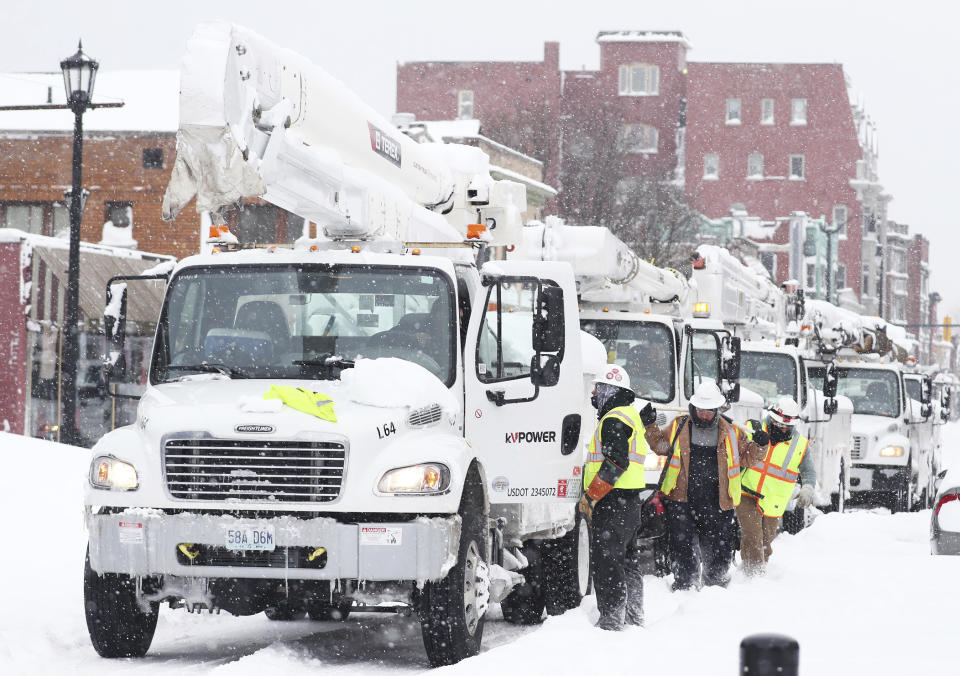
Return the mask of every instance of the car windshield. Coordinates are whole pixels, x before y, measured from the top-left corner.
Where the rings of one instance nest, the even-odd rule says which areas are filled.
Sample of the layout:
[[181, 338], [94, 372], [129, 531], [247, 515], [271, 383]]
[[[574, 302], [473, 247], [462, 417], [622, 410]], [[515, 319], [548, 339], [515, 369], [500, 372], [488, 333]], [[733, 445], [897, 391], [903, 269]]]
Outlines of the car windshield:
[[172, 280], [162, 312], [150, 381], [157, 383], [197, 373], [222, 373], [235, 377], [262, 378], [335, 378], [357, 358], [397, 357], [421, 364], [448, 385], [453, 384], [456, 361], [452, 286], [446, 277], [437, 270], [356, 266], [297, 265], [268, 267], [230, 266], [186, 269]]
[[898, 417], [900, 409], [900, 397], [899, 378], [896, 372], [887, 370], [855, 368], [838, 368], [838, 394], [850, 397], [854, 407], [854, 413], [892, 417]]
[[742, 387], [752, 390], [763, 397], [766, 404], [773, 404], [779, 396], [788, 396], [800, 401], [797, 395], [796, 366], [794, 359], [790, 356], [782, 354], [748, 351], [744, 350], [741, 354], [740, 382]]
[[608, 363], [615, 363], [625, 368], [631, 379], [631, 386], [639, 397], [656, 402], [670, 402], [674, 397], [675, 369], [676, 362], [671, 330], [664, 325], [652, 322], [584, 320], [582, 324], [582, 329], [598, 338], [607, 350]]

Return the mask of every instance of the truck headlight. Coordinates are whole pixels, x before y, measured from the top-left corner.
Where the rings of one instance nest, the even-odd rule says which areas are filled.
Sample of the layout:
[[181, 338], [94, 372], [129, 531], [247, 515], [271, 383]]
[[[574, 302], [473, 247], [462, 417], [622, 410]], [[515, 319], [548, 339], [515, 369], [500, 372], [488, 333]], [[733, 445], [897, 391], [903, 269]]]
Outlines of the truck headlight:
[[450, 482], [450, 473], [448, 467], [440, 463], [424, 463], [415, 465], [393, 469], [385, 472], [378, 483], [377, 489], [380, 493], [391, 494], [422, 495], [437, 494], [446, 491]]
[[881, 457], [902, 457], [904, 454], [904, 450], [902, 446], [887, 446], [880, 449], [879, 453]]
[[89, 481], [95, 488], [130, 491], [138, 489], [138, 475], [133, 465], [119, 460], [112, 456], [97, 456], [91, 464]]
[[648, 452], [645, 457], [644, 464], [644, 469], [652, 471], [661, 471], [665, 466], [667, 458], [666, 456], [659, 456], [651, 452]]

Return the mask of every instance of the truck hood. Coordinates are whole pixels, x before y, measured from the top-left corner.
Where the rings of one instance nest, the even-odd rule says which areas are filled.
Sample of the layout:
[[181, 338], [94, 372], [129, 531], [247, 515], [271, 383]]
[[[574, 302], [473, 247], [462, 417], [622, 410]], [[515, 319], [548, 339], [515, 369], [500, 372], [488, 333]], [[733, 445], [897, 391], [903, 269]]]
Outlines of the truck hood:
[[880, 416], [859, 414], [853, 414], [852, 419], [852, 431], [854, 434], [866, 436], [872, 440], [890, 434], [902, 433], [902, 424], [899, 419]]

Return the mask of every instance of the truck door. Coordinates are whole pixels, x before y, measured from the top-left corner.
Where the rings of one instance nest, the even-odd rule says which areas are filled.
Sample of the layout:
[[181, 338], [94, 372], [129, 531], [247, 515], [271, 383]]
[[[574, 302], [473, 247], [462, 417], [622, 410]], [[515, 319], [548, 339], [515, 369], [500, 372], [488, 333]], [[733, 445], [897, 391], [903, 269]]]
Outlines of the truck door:
[[484, 466], [490, 503], [498, 504], [578, 499], [583, 458], [577, 444], [581, 422], [579, 414], [583, 387], [576, 294], [572, 271], [566, 264], [552, 262], [498, 261], [485, 264], [481, 271], [482, 286], [473, 305], [464, 352], [465, 434]]

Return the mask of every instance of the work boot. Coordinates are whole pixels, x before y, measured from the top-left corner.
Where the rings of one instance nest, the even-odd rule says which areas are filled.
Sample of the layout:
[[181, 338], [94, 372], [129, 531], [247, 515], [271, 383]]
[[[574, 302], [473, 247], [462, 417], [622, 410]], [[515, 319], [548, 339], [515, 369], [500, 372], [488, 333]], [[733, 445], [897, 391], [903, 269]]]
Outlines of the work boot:
[[610, 615], [602, 615], [594, 626], [600, 629], [611, 631], [623, 631], [623, 620], [618, 617]]

